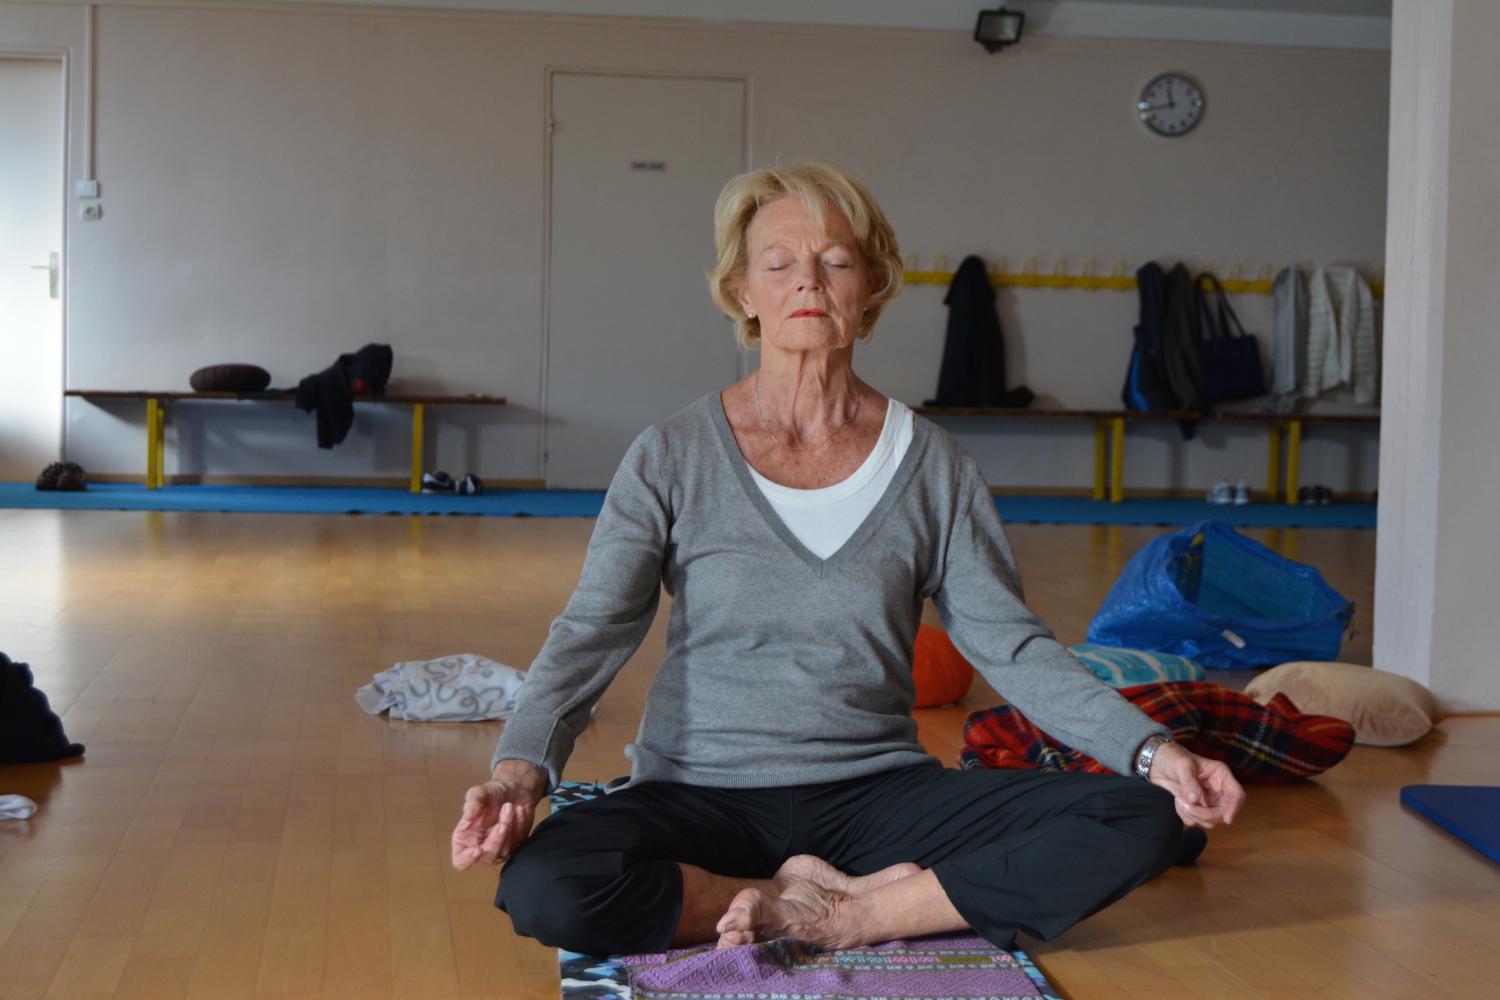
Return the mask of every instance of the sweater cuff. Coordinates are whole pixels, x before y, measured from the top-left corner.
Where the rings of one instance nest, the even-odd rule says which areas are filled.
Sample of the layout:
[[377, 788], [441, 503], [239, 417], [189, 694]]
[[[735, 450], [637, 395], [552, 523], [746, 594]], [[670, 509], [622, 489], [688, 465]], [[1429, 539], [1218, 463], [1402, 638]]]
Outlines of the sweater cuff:
[[1171, 738], [1173, 733], [1169, 729], [1143, 713], [1135, 712], [1140, 718], [1121, 725], [1117, 730], [1118, 736], [1094, 746], [1090, 755], [1107, 767], [1119, 774], [1131, 777], [1135, 777], [1135, 763], [1139, 750], [1149, 737], [1159, 734]]
[[549, 792], [557, 788], [561, 781], [561, 772], [572, 747], [558, 746], [560, 721], [548, 715], [514, 716], [507, 721], [491, 761], [491, 774], [503, 759], [521, 759], [542, 768], [549, 773]]

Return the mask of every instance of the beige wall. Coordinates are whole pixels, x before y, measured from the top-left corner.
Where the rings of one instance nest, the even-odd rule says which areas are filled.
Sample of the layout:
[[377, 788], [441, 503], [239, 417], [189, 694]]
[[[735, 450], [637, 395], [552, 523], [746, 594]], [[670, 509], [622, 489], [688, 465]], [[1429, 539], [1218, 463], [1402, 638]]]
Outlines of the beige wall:
[[[1230, 264], [1346, 261], [1375, 266], [1382, 261], [1388, 58], [1382, 53], [1184, 43], [1038, 38], [991, 57], [962, 34], [407, 12], [106, 7], [97, 12], [97, 175], [103, 190], [104, 220], [70, 223], [69, 385], [76, 388], [178, 385], [201, 363], [235, 359], [261, 362], [284, 385], [370, 339], [395, 345], [398, 376], [412, 388], [505, 393], [514, 404], [502, 418], [444, 418], [435, 430], [436, 463], [506, 479], [537, 475], [545, 196], [543, 102], [547, 66], [749, 75], [753, 163], [809, 155], [838, 159], [861, 171], [881, 198], [908, 252], [957, 262], [965, 252], [1106, 263], [1170, 256]], [[1021, 291], [1003, 296], [1013, 376], [1060, 406], [1114, 406], [1129, 347], [1133, 294]], [[310, 417], [248, 408], [201, 422], [185, 409], [178, 415], [167, 472], [401, 474], [407, 445], [399, 418], [371, 418], [333, 454], [314, 452]], [[875, 386], [914, 403], [934, 390], [945, 314], [941, 288], [909, 287], [856, 362]], [[995, 484], [1084, 485], [1091, 475], [1090, 437], [1084, 427], [961, 432]], [[1132, 442], [1131, 486], [1200, 486], [1221, 476], [1263, 476], [1263, 438], [1247, 429], [1183, 448], [1169, 428]], [[73, 402], [68, 417], [70, 455], [98, 472], [138, 471], [144, 449], [139, 415]], [[1132, 119], [1131, 104], [1142, 83], [1166, 68], [1194, 73], [1209, 95], [1205, 123], [1183, 141], [1153, 139]], [[1374, 488], [1376, 447], [1368, 435], [1310, 441], [1303, 468], [1337, 488]], [[1269, 332], [1270, 299], [1246, 297], [1241, 310], [1252, 329]], [[0, 41], [16, 34], [25, 8], [0, 7]], [[45, 16], [82, 28], [82, 9], [49, 9]]]

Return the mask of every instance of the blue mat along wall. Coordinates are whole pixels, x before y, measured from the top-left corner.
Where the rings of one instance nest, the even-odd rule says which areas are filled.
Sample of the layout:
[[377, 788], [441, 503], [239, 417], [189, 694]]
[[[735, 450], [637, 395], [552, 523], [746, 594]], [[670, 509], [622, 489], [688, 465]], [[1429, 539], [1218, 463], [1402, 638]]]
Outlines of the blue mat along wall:
[[[367, 514], [597, 517], [604, 494], [600, 491], [496, 490], [477, 496], [413, 494], [403, 489], [377, 488], [236, 486], [176, 486], [153, 490], [135, 484], [96, 484], [79, 493], [39, 492], [30, 483], [0, 483], [0, 508], [100, 510], [216, 511], [297, 514]], [[1079, 497], [1005, 496], [995, 497], [1002, 519], [1016, 523], [1147, 525], [1187, 525], [1208, 518], [1243, 527], [1375, 528], [1376, 504], [1346, 503], [1307, 507], [1268, 503], [1236, 507], [1215, 506], [1194, 499], [1139, 499], [1116, 504]]]

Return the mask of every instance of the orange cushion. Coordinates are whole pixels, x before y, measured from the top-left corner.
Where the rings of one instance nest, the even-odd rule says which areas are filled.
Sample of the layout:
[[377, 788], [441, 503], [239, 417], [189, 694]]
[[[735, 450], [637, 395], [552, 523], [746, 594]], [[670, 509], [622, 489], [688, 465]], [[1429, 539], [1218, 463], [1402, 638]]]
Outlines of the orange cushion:
[[962, 700], [971, 686], [974, 673], [973, 667], [956, 648], [945, 632], [924, 624], [919, 626], [915, 642], [913, 673], [916, 691], [915, 707], [923, 708], [956, 703]]

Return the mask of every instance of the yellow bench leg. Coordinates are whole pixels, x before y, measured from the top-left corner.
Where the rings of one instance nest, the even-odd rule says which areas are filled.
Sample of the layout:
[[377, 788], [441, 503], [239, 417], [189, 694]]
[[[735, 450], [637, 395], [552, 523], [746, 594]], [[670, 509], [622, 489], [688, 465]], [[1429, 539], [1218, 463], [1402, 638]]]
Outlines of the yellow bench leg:
[[156, 487], [165, 487], [164, 463], [165, 445], [165, 425], [167, 410], [165, 403], [159, 401], [156, 425], [156, 466], [155, 471]]
[[1287, 424], [1288, 436], [1286, 474], [1286, 503], [1294, 506], [1297, 502], [1297, 495], [1300, 485], [1300, 449], [1302, 434], [1302, 420], [1289, 420]]
[[157, 398], [150, 397], [146, 400], [147, 406], [147, 417], [146, 434], [147, 440], [146, 485], [147, 489], [157, 489], [158, 450], [161, 446], [157, 431], [158, 425], [161, 421], [161, 404]]
[[1101, 501], [1106, 498], [1106, 459], [1108, 428], [1107, 421], [1103, 418], [1096, 420], [1094, 436], [1094, 461], [1093, 500]]
[[1281, 436], [1284, 424], [1278, 420], [1269, 425], [1267, 490], [1269, 499], [1273, 503], [1280, 499], [1281, 479]]
[[420, 493], [423, 470], [425, 403], [414, 403], [412, 410], [412, 426], [410, 493]]
[[1124, 498], [1123, 486], [1124, 466], [1125, 419], [1111, 417], [1112, 429], [1111, 477], [1111, 502], [1122, 502]]

